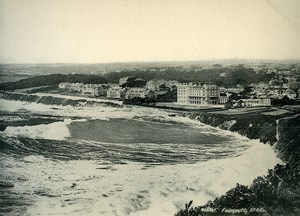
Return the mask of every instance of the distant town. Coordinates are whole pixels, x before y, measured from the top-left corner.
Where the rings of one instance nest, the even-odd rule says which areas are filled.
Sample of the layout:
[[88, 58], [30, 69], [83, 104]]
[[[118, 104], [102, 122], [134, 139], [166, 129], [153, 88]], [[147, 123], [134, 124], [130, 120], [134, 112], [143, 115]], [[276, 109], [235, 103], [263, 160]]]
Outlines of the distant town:
[[240, 62], [224, 61], [222, 62], [183, 62], [139, 63], [79, 65], [66, 64], [16, 65], [1, 65], [0, 72], [1, 80], [8, 81], [0, 83], [0, 90], [7, 91], [20, 91], [26, 93], [35, 93], [42, 92], [94, 98], [99, 98], [122, 101], [126, 104], [149, 105], [163, 105], [168, 107], [215, 108], [256, 107], [264, 107], [290, 105], [300, 105], [300, 65], [299, 61], [291, 62], [252, 62], [248, 61]]
[[[239, 84], [229, 87], [218, 85], [214, 82], [180, 82], [176, 80], [152, 79], [147, 81], [139, 77], [132, 77], [128, 76], [119, 78], [119, 83], [96, 84], [77, 82], [61, 82], [58, 87], [60, 93], [74, 93], [78, 95], [83, 95], [91, 97], [104, 97], [110, 99], [122, 100], [126, 102], [158, 102], [171, 102], [182, 106], [223, 107], [227, 108], [242, 107], [267, 106], [271, 106], [273, 100], [277, 101], [284, 100], [291, 100], [296, 101], [300, 100], [299, 93], [300, 93], [299, 68], [289, 66], [289, 68], [273, 68], [263, 69], [265, 75], [271, 75], [272, 78], [266, 82], [251, 83], [247, 86]], [[226, 72], [221, 72], [218, 80], [227, 78]]]

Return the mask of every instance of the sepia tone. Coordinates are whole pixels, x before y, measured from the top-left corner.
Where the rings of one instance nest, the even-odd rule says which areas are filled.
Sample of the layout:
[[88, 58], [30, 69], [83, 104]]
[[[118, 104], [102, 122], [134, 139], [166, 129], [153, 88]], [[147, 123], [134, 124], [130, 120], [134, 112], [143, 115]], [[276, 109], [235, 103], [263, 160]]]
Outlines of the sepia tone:
[[300, 0], [174, 0], [111, 0], [50, 0], [0, 0], [0, 215], [116, 215], [120, 216], [171, 215], [181, 216], [202, 215], [300, 215], [299, 161], [300, 79]]

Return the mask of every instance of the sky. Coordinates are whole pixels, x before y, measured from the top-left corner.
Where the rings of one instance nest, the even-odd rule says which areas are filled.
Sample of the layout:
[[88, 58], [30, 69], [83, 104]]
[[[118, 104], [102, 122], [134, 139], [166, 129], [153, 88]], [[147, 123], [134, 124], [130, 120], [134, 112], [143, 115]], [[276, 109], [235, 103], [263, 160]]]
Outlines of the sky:
[[175, 61], [229, 59], [300, 59], [300, 0], [0, 0], [0, 63], [94, 63], [117, 62], [155, 61]]

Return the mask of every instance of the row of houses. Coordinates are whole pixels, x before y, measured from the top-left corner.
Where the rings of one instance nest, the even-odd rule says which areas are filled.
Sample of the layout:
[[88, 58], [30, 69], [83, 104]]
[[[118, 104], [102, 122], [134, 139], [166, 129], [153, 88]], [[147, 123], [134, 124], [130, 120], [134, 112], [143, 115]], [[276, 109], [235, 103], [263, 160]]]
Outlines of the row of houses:
[[73, 92], [80, 92], [85, 95], [88, 95], [96, 97], [101, 96], [105, 96], [107, 95], [108, 85], [102, 84], [91, 84], [77, 83], [79, 82], [74, 83], [62, 82], [64, 83], [60, 83], [58, 87], [60, 89], [58, 90]]
[[291, 82], [285, 83], [282, 85], [271, 85], [267, 83], [263, 83], [251, 84], [251, 95], [258, 97], [265, 97], [277, 99], [281, 99], [286, 96], [291, 99], [299, 99], [300, 93], [300, 82], [293, 81]]
[[[167, 80], [151, 80], [147, 82], [145, 87], [123, 87], [130, 79], [130, 77], [122, 77], [119, 81], [119, 85], [115, 84], [86, 84], [77, 82], [75, 83], [64, 82], [59, 84], [59, 89], [63, 91], [79, 92], [85, 95], [89, 95], [95, 97], [101, 96], [105, 96], [109, 98], [122, 99], [120, 98], [130, 99], [136, 97], [144, 98], [147, 97], [154, 97], [153, 93], [157, 94], [161, 94], [171, 90], [171, 91], [176, 89], [176, 87], [180, 82], [173, 80], [165, 81]], [[138, 81], [143, 80], [135, 77], [134, 82]]]
[[73, 83], [60, 83], [58, 88], [62, 91], [76, 92], [80, 92], [81, 94], [86, 95], [92, 96], [94, 97], [103, 96], [114, 99], [120, 99], [124, 98], [127, 99], [131, 99], [136, 97], [141, 98], [154, 98], [157, 96], [156, 95], [153, 91], [146, 88], [137, 88], [139, 87], [133, 88], [123, 88], [117, 85], [97, 84], [93, 84]]
[[139, 87], [129, 88], [122, 88], [118, 86], [116, 86], [109, 88], [107, 91], [107, 97], [110, 98], [116, 99], [120, 99], [124, 98], [124, 99], [143, 98], [156, 98], [156, 94], [152, 91], [146, 88]]
[[228, 103], [230, 107], [246, 107], [263, 106], [271, 106], [271, 99], [269, 98], [259, 98], [253, 99], [249, 98], [251, 99], [240, 99], [236, 101], [234, 100], [233, 99], [232, 103]]
[[[177, 89], [177, 103], [183, 105], [205, 106], [222, 105], [227, 104], [230, 94], [226, 93], [214, 83], [197, 83], [193, 82], [187, 83], [180, 83], [176, 81], [151, 80], [147, 82], [146, 87], [126, 87], [124, 88], [117, 84], [94, 84], [72, 83], [67, 83], [67, 82], [59, 84], [59, 89], [63, 91], [78, 92], [82, 94], [95, 97], [102, 96], [113, 99], [123, 99], [144, 98], [155, 99], [158, 95]], [[241, 102], [243, 106], [270, 106], [270, 99], [265, 99], [259, 98], [257, 99], [251, 98], [249, 99], [243, 99], [243, 103]], [[126, 78], [122, 78], [119, 84], [123, 85]]]

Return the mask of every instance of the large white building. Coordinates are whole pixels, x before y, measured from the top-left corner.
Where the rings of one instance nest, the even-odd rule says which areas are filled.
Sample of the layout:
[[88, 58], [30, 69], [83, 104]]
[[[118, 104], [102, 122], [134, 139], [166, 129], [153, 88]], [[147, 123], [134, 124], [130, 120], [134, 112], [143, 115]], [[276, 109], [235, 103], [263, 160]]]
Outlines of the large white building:
[[178, 85], [177, 86], [177, 103], [185, 105], [193, 105], [204, 106], [217, 105], [219, 100], [219, 91], [217, 86], [213, 83], [195, 83], [189, 82], [191, 83], [182, 83]]

